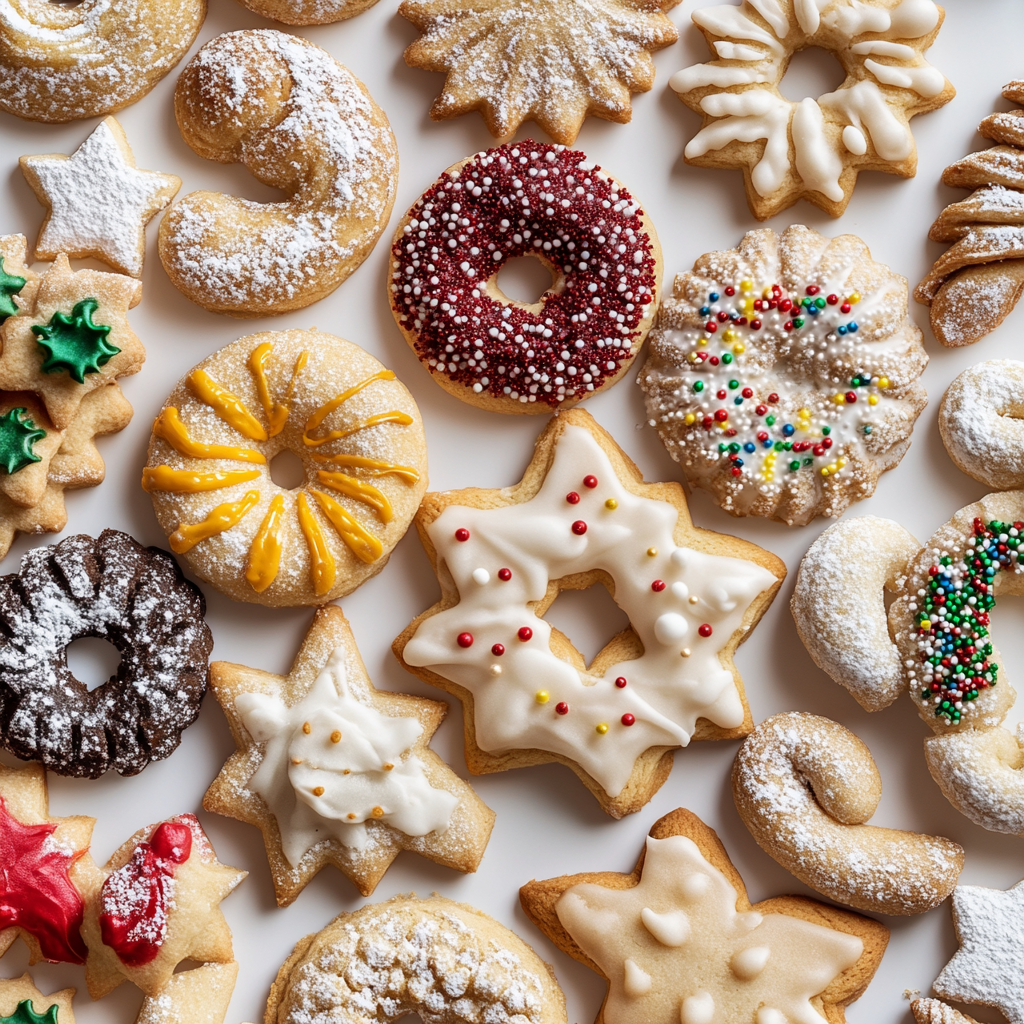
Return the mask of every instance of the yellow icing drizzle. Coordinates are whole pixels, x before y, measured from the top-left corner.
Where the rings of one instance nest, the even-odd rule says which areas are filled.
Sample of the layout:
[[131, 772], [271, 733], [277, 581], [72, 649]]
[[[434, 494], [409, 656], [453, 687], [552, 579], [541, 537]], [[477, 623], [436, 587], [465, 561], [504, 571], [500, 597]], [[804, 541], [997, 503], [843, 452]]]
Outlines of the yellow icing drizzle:
[[266, 464], [266, 458], [257, 451], [240, 447], [202, 443], [194, 440], [181, 420], [178, 410], [172, 406], [163, 410], [154, 423], [153, 430], [154, 435], [164, 440], [177, 452], [188, 457], [200, 459], [222, 459], [261, 464]]
[[165, 465], [154, 467], [146, 467], [143, 471], [142, 486], [147, 492], [158, 491], [165, 491], [177, 493], [196, 493], [210, 491], [229, 487], [239, 483], [248, 482], [263, 475], [260, 470], [236, 470], [201, 473], [188, 470], [174, 469]]
[[304, 443], [309, 446], [317, 446], [347, 436], [355, 431], [372, 425], [376, 422], [386, 422], [392, 419], [407, 426], [412, 420], [403, 413], [391, 412], [372, 417], [355, 427], [344, 431], [333, 431], [321, 439], [312, 439], [308, 435], [320, 426], [324, 419], [340, 406], [374, 382], [396, 379], [392, 371], [384, 369], [357, 383], [320, 407], [310, 416], [305, 425], [303, 436]]
[[379, 540], [367, 531], [339, 504], [330, 496], [318, 490], [311, 490], [322, 509], [342, 539], [361, 561], [371, 563], [380, 558], [383, 553], [383, 545]]
[[252, 415], [240, 399], [220, 385], [201, 369], [197, 369], [187, 379], [188, 386], [198, 398], [206, 404], [226, 423], [250, 440], [263, 441], [268, 439], [267, 431], [263, 427]]
[[408, 483], [414, 483], [419, 481], [420, 475], [418, 471], [410, 467], [365, 457], [345, 454], [339, 454], [327, 456], [314, 453], [312, 456], [316, 461], [363, 470], [373, 476], [381, 476], [391, 474], [400, 476]]
[[307, 364], [309, 356], [307, 351], [301, 352], [296, 360], [284, 403], [276, 403], [272, 400], [266, 375], [266, 368], [271, 356], [273, 347], [272, 343], [264, 342], [255, 348], [250, 357], [250, 368], [254, 378], [258, 394], [266, 416], [269, 428], [268, 433], [272, 438], [281, 432], [288, 418], [296, 380]]
[[179, 524], [178, 528], [169, 538], [169, 543], [172, 550], [179, 554], [185, 553], [201, 541], [210, 538], [236, 526], [241, 520], [259, 501], [261, 494], [257, 491], [249, 491], [237, 502], [221, 504], [215, 507], [202, 522], [195, 524]]
[[297, 500], [297, 509], [299, 524], [307, 542], [310, 558], [310, 578], [317, 596], [323, 596], [331, 590], [335, 582], [336, 566], [334, 560], [327, 546], [326, 538], [320, 525], [309, 506], [305, 493], [299, 492]]
[[346, 429], [332, 431], [323, 438], [312, 439], [308, 436], [309, 424], [303, 435], [303, 441], [307, 446], [316, 447], [331, 441], [341, 439], [359, 431], [382, 423], [393, 422], [406, 426], [413, 422], [412, 417], [405, 413], [394, 410], [371, 416], [353, 426]]
[[393, 517], [393, 509], [387, 497], [379, 490], [370, 484], [348, 475], [342, 473], [319, 470], [317, 476], [320, 482], [348, 496], [368, 505], [377, 511], [382, 521], [386, 523], [391, 521]]
[[272, 500], [268, 511], [250, 547], [249, 560], [245, 575], [247, 580], [258, 594], [263, 592], [275, 579], [279, 569], [282, 548], [281, 533], [285, 500], [283, 494], [278, 494]]

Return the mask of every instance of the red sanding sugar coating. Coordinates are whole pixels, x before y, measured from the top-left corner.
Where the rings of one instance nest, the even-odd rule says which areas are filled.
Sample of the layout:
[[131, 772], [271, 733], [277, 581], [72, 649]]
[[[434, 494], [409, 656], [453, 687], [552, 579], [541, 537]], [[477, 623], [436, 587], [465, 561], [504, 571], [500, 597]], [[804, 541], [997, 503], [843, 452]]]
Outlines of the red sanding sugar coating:
[[[579, 151], [528, 140], [479, 153], [454, 173], [445, 172], [411, 209], [407, 226], [392, 247], [392, 301], [402, 326], [416, 336], [416, 349], [429, 368], [481, 393], [526, 402], [558, 403], [587, 397], [629, 360], [656, 283], [654, 244], [643, 226], [642, 212], [626, 188], [608, 178]], [[563, 282], [545, 295], [540, 313], [499, 302], [483, 288], [508, 260], [528, 254], [540, 255], [562, 273]]]

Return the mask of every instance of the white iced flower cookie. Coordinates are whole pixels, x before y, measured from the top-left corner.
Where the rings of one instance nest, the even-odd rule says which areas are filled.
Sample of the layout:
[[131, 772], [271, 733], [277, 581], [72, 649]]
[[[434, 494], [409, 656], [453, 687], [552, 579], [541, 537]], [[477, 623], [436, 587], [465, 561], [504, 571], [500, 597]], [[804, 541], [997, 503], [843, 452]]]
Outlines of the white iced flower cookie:
[[[685, 160], [696, 166], [742, 169], [750, 209], [759, 220], [767, 219], [803, 198], [837, 217], [847, 208], [860, 170], [879, 170], [910, 178], [916, 173], [917, 149], [909, 125], [909, 118], [941, 107], [956, 95], [953, 86], [922, 56], [936, 38], [945, 12], [931, 0], [743, 0], [741, 6], [719, 5], [694, 10], [692, 18], [705, 37], [715, 59], [677, 72], [668, 83], [684, 103], [703, 117], [702, 128], [685, 147]], [[779, 88], [794, 53], [808, 47], [819, 47], [833, 54], [847, 73], [844, 81], [834, 92], [796, 102], [784, 98]]]
[[475, 872], [486, 847], [495, 816], [427, 745], [446, 713], [446, 705], [422, 698], [376, 690], [370, 683], [348, 624], [338, 607], [319, 609], [290, 674], [286, 678], [222, 661], [211, 666], [211, 686], [227, 717], [238, 747], [204, 797], [204, 808], [257, 825], [263, 833], [279, 906], [289, 905], [325, 863], [337, 866], [365, 895], [369, 895], [399, 852], [406, 848], [459, 871]]
[[[467, 764], [475, 774], [555, 761], [573, 769], [607, 812], [616, 817], [639, 810], [663, 783], [671, 766], [671, 750], [696, 740], [747, 736], [753, 726], [732, 655], [769, 605], [786, 572], [781, 560], [750, 543], [693, 527], [680, 485], [644, 483], [637, 467], [587, 413], [572, 408], [551, 421], [536, 443], [534, 456], [520, 484], [492, 492], [476, 489], [427, 495], [415, 522], [442, 586], [442, 601], [417, 618], [393, 644], [405, 668], [465, 701]], [[542, 617], [562, 589], [582, 589], [596, 583], [604, 584], [630, 619], [631, 627], [612, 639], [588, 666], [569, 640]]]

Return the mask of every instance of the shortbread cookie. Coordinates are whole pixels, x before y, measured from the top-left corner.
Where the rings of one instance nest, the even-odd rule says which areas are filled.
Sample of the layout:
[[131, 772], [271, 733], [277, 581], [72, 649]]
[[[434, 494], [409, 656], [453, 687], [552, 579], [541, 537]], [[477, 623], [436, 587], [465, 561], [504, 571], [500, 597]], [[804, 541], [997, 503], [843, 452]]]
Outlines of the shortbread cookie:
[[[913, 116], [940, 108], [955, 96], [955, 89], [923, 56], [938, 35], [945, 11], [929, 0], [745, 0], [739, 6], [719, 5], [697, 9], [691, 15], [715, 57], [708, 63], [691, 66], [673, 75], [669, 83], [682, 101], [702, 117], [702, 128], [684, 148], [686, 162], [695, 166], [742, 169], [748, 204], [756, 219], [765, 220], [803, 199], [838, 217], [846, 210], [860, 171], [875, 170], [910, 178], [916, 174], [917, 152], [909, 121]], [[794, 53], [809, 47], [822, 49], [834, 56], [847, 73], [843, 83], [833, 92], [796, 101], [788, 100], [779, 90]]]
[[761, 848], [804, 883], [834, 901], [869, 912], [902, 915], [925, 913], [948, 897], [964, 864], [964, 849], [945, 838], [867, 825], [879, 802], [882, 790], [881, 779], [869, 750], [853, 733], [829, 719], [795, 711], [771, 716], [744, 741], [733, 764], [732, 790], [739, 815]]
[[145, 359], [144, 347], [128, 323], [127, 312], [141, 300], [141, 284], [130, 277], [89, 270], [73, 272], [65, 255], [60, 255], [41, 279], [31, 315], [9, 317], [0, 328], [2, 351], [0, 358], [0, 389], [11, 391], [33, 391], [41, 398], [56, 429], [63, 430], [73, 421], [84, 395], [121, 377], [137, 373]]
[[223, 963], [208, 963], [196, 968], [174, 974], [157, 995], [148, 997], [144, 1000], [135, 1024], [224, 1024], [238, 973], [238, 964], [234, 962]]
[[743, 1024], [798, 1021], [810, 1024], [842, 1023], [844, 1007], [860, 996], [877, 969], [888, 940], [888, 929], [873, 920], [802, 897], [781, 896], [750, 905], [743, 882], [714, 831], [686, 809], [678, 809], [656, 822], [633, 873], [597, 872], [530, 882], [519, 891], [524, 911], [555, 945], [602, 976], [609, 988], [596, 1022], [603, 1024], [709, 1024], [712, 1020]]
[[14, 503], [4, 496], [0, 494], [0, 558], [5, 557], [18, 534], [26, 534], [35, 535], [61, 532], [67, 524], [67, 516], [64, 498], [64, 486], [49, 482], [40, 502], [31, 508], [25, 508]]
[[1024, 1024], [1024, 986], [1021, 981], [1024, 962], [1024, 881], [1006, 891], [973, 886], [960, 886], [954, 890], [952, 902], [953, 924], [961, 947], [934, 983], [934, 992], [944, 998], [992, 1007], [1000, 1011], [1011, 1024]]
[[123, 129], [114, 117], [106, 117], [71, 157], [60, 154], [21, 157], [19, 163], [28, 183], [47, 210], [34, 251], [36, 260], [54, 260], [62, 253], [72, 258], [97, 257], [125, 275], [141, 278], [145, 251], [145, 226], [157, 212], [167, 206], [182, 184], [177, 176], [138, 169]]
[[910, 1008], [917, 1024], [979, 1024], [972, 1017], [959, 1011], [937, 999], [924, 998], [912, 1000]]
[[28, 120], [59, 123], [113, 113], [141, 99], [180, 61], [195, 39], [206, 15], [206, 0], [84, 0], [77, 4], [55, 4], [42, 0], [4, 0], [0, 5], [0, 109]]
[[320, 932], [300, 940], [278, 974], [268, 1000], [265, 1021], [277, 1024], [303, 1024], [317, 1018], [343, 1020], [348, 1024], [374, 1024], [417, 1013], [422, 1019], [449, 1022], [474, 1021], [516, 1024], [566, 1024], [565, 1000], [552, 969], [516, 934], [480, 911], [437, 895], [425, 900], [408, 894], [342, 914]]
[[46, 488], [51, 461], [61, 446], [64, 433], [54, 428], [41, 402], [30, 392], [0, 392], [0, 493], [18, 506], [31, 509], [41, 501]]
[[0, 979], [0, 1024], [74, 1024], [72, 1001], [76, 989], [70, 988], [45, 995], [36, 987], [31, 976], [27, 973], [18, 978]]
[[[181, 732], [195, 721], [205, 691], [213, 639], [204, 619], [206, 603], [200, 590], [185, 578], [172, 556], [159, 548], [146, 548], [126, 534], [106, 529], [97, 540], [84, 535], [72, 536], [55, 546], [30, 549], [23, 557], [19, 572], [0, 578], [0, 744], [21, 759], [38, 759], [59, 775], [94, 778], [112, 769], [123, 775], [137, 775], [152, 761], [166, 758], [179, 746]], [[74, 640], [88, 636], [104, 637], [120, 651], [123, 659], [115, 676], [92, 691], [74, 677], [66, 662], [66, 649]]]
[[472, 0], [404, 0], [398, 11], [423, 34], [404, 51], [408, 65], [446, 75], [445, 86], [429, 112], [432, 120], [444, 120], [479, 109], [490, 133], [501, 140], [514, 134], [524, 120], [533, 120], [559, 144], [572, 145], [586, 116], [593, 115], [617, 123], [631, 121], [630, 93], [650, 91], [656, 74], [650, 54], [677, 41], [679, 32], [664, 13], [680, 0], [601, 0], [583, 5], [576, 0], [553, 0], [540, 6], [507, 0], [482, 5]]
[[[156, 421], [142, 480], [170, 544], [195, 574], [235, 599], [273, 606], [319, 605], [346, 595], [381, 570], [411, 522], [427, 484], [426, 443], [418, 407], [405, 386], [368, 353], [346, 340], [313, 331], [292, 330], [246, 336], [200, 363], [175, 387]], [[272, 482], [269, 463], [286, 449], [301, 459], [305, 475], [301, 486], [288, 490]]]
[[333, 863], [368, 897], [401, 849], [412, 850], [442, 865], [470, 873], [478, 868], [490, 835], [495, 815], [428, 745], [447, 711], [446, 705], [418, 697], [375, 690], [369, 679], [347, 620], [336, 605], [319, 609], [288, 677], [218, 661], [212, 668], [212, 689], [225, 713], [238, 749], [204, 796], [204, 808], [256, 825], [263, 833], [279, 906], [289, 905], [323, 866]]
[[91, 997], [98, 1000], [126, 981], [130, 981], [151, 997], [160, 995], [182, 961], [232, 963], [231, 933], [219, 905], [248, 874], [220, 863], [196, 816], [184, 814], [138, 831], [116, 851], [100, 872], [102, 877], [89, 891], [81, 934], [87, 946], [86, 979]]
[[27, 240], [23, 234], [0, 235], [0, 325], [8, 318], [26, 310], [31, 310], [38, 285], [38, 275], [26, 265], [27, 255]]
[[[405, 668], [464, 701], [467, 766], [477, 774], [554, 761], [570, 767], [614, 818], [641, 809], [668, 777], [674, 749], [697, 739], [740, 738], [754, 728], [733, 654], [770, 604], [786, 573], [776, 556], [745, 541], [693, 527], [682, 488], [672, 483], [649, 484], [612, 438], [583, 410], [568, 410], [552, 420], [538, 440], [533, 458], [520, 484], [497, 490], [471, 489], [428, 494], [415, 522], [441, 586], [442, 600], [417, 618], [392, 645]], [[604, 584], [632, 623], [611, 640], [589, 666], [567, 638], [542, 617], [563, 589], [582, 589]]]
[[262, 16], [288, 25], [299, 26], [331, 24], [354, 17], [373, 6], [378, 0], [237, 0], [246, 8]]
[[327, 52], [305, 40], [273, 30], [247, 30], [222, 35], [205, 44], [184, 69], [175, 91], [175, 114], [184, 140], [202, 157], [224, 163], [242, 162], [263, 183], [283, 190], [284, 202], [260, 203], [208, 191], [191, 193], [174, 205], [160, 223], [159, 254], [172, 283], [191, 300], [212, 311], [245, 317], [274, 315], [305, 307], [333, 292], [366, 258], [386, 225], [393, 206], [398, 176], [398, 149], [387, 118], [358, 79]]
[[817, 515], [837, 517], [851, 504], [872, 494], [882, 473], [898, 464], [909, 447], [913, 424], [928, 400], [919, 378], [928, 361], [920, 330], [909, 317], [907, 280], [872, 259], [867, 246], [853, 234], [829, 239], [799, 224], [778, 235], [768, 228], [747, 233], [737, 249], [706, 254], [675, 281], [672, 297], [664, 301], [639, 381], [646, 394], [649, 421], [691, 485], [707, 489], [730, 515], [759, 515], [792, 525], [804, 525]]
[[[440, 386], [469, 404], [504, 413], [544, 413], [576, 404], [619, 380], [628, 370], [652, 324], [660, 299], [663, 257], [652, 223], [627, 188], [580, 152], [527, 140], [479, 153], [448, 168], [414, 204], [396, 230], [392, 246], [390, 293], [392, 312], [406, 340]], [[553, 284], [535, 304], [510, 299], [497, 285], [497, 275], [507, 261], [527, 255], [535, 257], [552, 273]]]
[[60, 447], [50, 462], [48, 481], [68, 490], [96, 486], [104, 481], [105, 475], [105, 462], [96, 444], [96, 438], [118, 432], [127, 426], [133, 415], [133, 409], [118, 385], [113, 383], [88, 393], [83, 399], [75, 418], [64, 433]]
[[[87, 854], [95, 819], [82, 816], [62, 818], [49, 816], [46, 774], [41, 764], [33, 763], [17, 770], [0, 764], [0, 848], [3, 852], [3, 870], [0, 876], [0, 957], [21, 937], [29, 949], [31, 965], [43, 960], [83, 964], [88, 952], [80, 934], [85, 905], [81, 894], [96, 882], [98, 870]], [[3, 995], [0, 989], [0, 1013], [3, 1009]]]

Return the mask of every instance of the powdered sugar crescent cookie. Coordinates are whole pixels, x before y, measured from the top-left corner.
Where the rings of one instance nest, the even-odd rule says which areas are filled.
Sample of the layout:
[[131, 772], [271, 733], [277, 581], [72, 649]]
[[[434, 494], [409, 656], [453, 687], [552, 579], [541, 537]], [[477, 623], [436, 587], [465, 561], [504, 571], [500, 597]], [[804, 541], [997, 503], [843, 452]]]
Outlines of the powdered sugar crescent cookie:
[[188, 298], [211, 311], [243, 317], [273, 315], [305, 307], [331, 293], [364, 261], [385, 227], [393, 206], [398, 174], [398, 151], [387, 118], [355, 76], [324, 50], [303, 39], [272, 30], [246, 30], [222, 35], [205, 44], [183, 71], [175, 91], [175, 115], [184, 140], [202, 157], [224, 163], [242, 162], [263, 183], [282, 189], [287, 197], [279, 203], [260, 203], [208, 191], [191, 193], [173, 205], [160, 224], [159, 253], [172, 283]]
[[298, 26], [330, 24], [349, 19], [372, 7], [378, 0], [237, 0], [246, 8], [264, 17], [289, 25]]
[[[406, 669], [464, 701], [467, 766], [475, 775], [554, 761], [573, 770], [613, 818], [639, 810], [663, 784], [672, 765], [673, 750], [697, 739], [739, 738], [754, 728], [733, 654], [770, 604], [786, 573], [783, 563], [772, 554], [745, 541], [693, 527], [680, 485], [648, 482], [610, 436], [583, 410], [566, 410], [546, 426], [520, 484], [498, 490], [471, 489], [427, 495], [415, 521], [440, 583], [442, 597], [397, 638], [392, 648]], [[630, 627], [612, 639], [588, 665], [568, 638], [542, 617], [563, 589], [584, 589], [596, 583], [605, 586], [630, 620]]]
[[300, 941], [279, 972], [271, 990], [264, 1019], [279, 1024], [301, 1024], [318, 1016], [343, 1020], [350, 1024], [374, 1024], [417, 1012], [424, 1020], [493, 1022], [503, 1024], [566, 1024], [565, 1000], [551, 967], [512, 931], [475, 908], [435, 895], [425, 900], [410, 894], [341, 914], [323, 930]]
[[206, 0], [85, 0], [77, 4], [55, 4], [42, 0], [0, 0], [0, 109], [26, 119], [57, 123], [115, 112], [141, 99], [179, 62], [193, 42], [206, 15]]
[[[755, 217], [763, 221], [803, 199], [838, 217], [850, 201], [860, 170], [876, 170], [911, 178], [916, 173], [917, 153], [909, 122], [913, 116], [940, 108], [955, 96], [954, 87], [923, 56], [938, 35], [945, 11], [930, 0], [743, 0], [740, 6], [715, 5], [695, 10], [692, 15], [715, 59], [677, 72], [668, 83], [686, 105], [702, 116], [702, 128], [684, 148], [686, 162], [696, 166], [742, 169], [748, 204]], [[794, 54], [811, 46], [830, 52], [846, 71], [843, 83], [829, 94], [789, 101], [778, 89]]]
[[[237, 600], [274, 606], [321, 605], [347, 594], [381, 570], [411, 522], [427, 484], [426, 446], [419, 410], [408, 390], [377, 360], [351, 342], [320, 332], [295, 330], [248, 335], [201, 362], [177, 384], [155, 422], [142, 482], [171, 546], [195, 574]], [[303, 466], [303, 484], [289, 490], [272, 481], [269, 463], [284, 450], [298, 456]]]
[[74, 1024], [72, 1001], [76, 989], [70, 988], [45, 995], [37, 988], [31, 976], [27, 973], [18, 978], [0, 979], [0, 1020], [6, 1024]]

